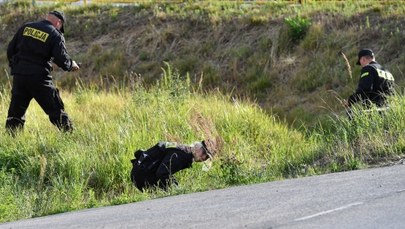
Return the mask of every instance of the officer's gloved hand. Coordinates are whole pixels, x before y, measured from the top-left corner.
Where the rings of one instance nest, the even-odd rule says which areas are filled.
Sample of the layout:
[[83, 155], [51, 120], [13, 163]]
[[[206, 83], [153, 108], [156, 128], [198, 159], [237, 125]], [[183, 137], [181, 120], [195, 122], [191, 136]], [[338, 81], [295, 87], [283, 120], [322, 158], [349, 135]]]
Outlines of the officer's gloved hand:
[[77, 62], [73, 60], [72, 62], [72, 66], [71, 71], [76, 71], [80, 69], [80, 66], [76, 63]]

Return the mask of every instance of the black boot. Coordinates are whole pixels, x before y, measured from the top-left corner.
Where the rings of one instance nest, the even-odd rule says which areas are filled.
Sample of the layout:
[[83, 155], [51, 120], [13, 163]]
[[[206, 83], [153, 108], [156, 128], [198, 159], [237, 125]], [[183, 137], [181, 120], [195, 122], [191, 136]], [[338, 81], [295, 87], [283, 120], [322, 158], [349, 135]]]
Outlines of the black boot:
[[16, 136], [17, 132], [18, 132], [23, 129], [25, 121], [17, 118], [12, 117], [8, 117], [6, 121], [6, 125], [5, 126], [8, 133], [9, 134], [14, 137]]

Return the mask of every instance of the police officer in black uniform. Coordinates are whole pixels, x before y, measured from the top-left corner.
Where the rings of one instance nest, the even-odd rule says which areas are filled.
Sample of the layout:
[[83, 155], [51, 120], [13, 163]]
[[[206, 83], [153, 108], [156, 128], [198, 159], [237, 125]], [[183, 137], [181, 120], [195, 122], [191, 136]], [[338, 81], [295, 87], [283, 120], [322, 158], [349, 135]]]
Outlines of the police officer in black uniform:
[[49, 117], [50, 121], [62, 131], [73, 131], [72, 123], [64, 109], [64, 105], [60, 97], [59, 92], [53, 83], [51, 73], [53, 69], [52, 62], [54, 63], [65, 71], [74, 71], [79, 70], [78, 64], [70, 58], [65, 47], [64, 30], [65, 16], [63, 12], [55, 11], [50, 11], [45, 20], [24, 24], [16, 33], [8, 46], [7, 52], [7, 56], [13, 77], [12, 95], [5, 128], [14, 134], [17, 129], [22, 129], [25, 122], [25, 113], [29, 105], [30, 101], [34, 98]]
[[156, 187], [166, 190], [170, 184], [177, 184], [173, 174], [181, 170], [191, 167], [193, 162], [202, 162], [212, 158], [215, 151], [212, 141], [208, 141], [208, 145], [205, 140], [201, 142], [196, 142], [191, 145], [186, 145], [173, 142], [160, 142], [147, 150], [139, 150], [135, 152], [135, 159], [131, 160], [133, 167], [131, 171], [131, 180], [139, 190], [144, 191], [144, 189]]
[[387, 96], [394, 94], [394, 78], [392, 74], [375, 61], [375, 55], [371, 49], [362, 49], [358, 54], [358, 60], [357, 65], [361, 65], [362, 69], [361, 68], [360, 80], [358, 84], [357, 91], [348, 98], [347, 105], [350, 106], [357, 102], [360, 102], [368, 108], [371, 104], [371, 103], [376, 105], [378, 107], [382, 107], [386, 106], [386, 102]]

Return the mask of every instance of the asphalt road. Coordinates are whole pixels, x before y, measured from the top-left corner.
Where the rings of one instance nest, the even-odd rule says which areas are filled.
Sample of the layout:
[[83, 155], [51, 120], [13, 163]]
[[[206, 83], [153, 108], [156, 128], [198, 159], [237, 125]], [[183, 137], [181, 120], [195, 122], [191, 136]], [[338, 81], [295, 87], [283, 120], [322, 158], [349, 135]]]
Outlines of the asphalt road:
[[145, 228], [149, 229], [160, 228], [288, 228], [405, 228], [405, 165], [394, 166], [294, 179], [247, 186], [242, 186], [225, 189], [176, 196], [117, 206], [98, 208], [19, 221], [4, 224], [0, 224], [0, 228]]

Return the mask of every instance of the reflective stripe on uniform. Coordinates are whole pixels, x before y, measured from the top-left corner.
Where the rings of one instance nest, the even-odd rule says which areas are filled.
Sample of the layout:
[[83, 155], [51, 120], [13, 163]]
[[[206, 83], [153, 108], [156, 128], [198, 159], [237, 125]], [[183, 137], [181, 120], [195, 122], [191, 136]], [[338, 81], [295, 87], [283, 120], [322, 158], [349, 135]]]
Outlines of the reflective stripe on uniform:
[[362, 74], [361, 77], [362, 78], [370, 74], [368, 73], [370, 72], [366, 72]]
[[176, 148], [177, 147], [177, 143], [175, 142], [166, 142], [165, 144], [165, 148]]

